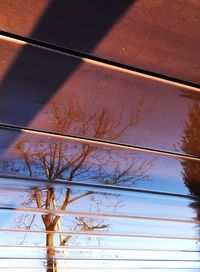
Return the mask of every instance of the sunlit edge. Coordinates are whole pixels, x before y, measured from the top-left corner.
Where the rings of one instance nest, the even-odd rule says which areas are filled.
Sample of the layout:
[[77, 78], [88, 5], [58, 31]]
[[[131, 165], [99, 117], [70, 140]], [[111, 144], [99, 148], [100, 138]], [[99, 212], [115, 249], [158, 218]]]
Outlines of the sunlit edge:
[[129, 145], [123, 143], [111, 142], [107, 142], [106, 140], [100, 139], [89, 138], [85, 138], [81, 136], [75, 136], [63, 135], [45, 132], [39, 131], [34, 131], [27, 129], [19, 129], [20, 131], [24, 133], [38, 135], [42, 136], [46, 136], [68, 140], [79, 142], [87, 143], [92, 144], [96, 144], [98, 145], [111, 147], [120, 148], [128, 150], [133, 150], [148, 153], [161, 155], [178, 158], [185, 159], [193, 160], [196, 161], [200, 161], [200, 159], [199, 158], [191, 157], [186, 155], [176, 154], [169, 152], [165, 151], [161, 151], [153, 149], [150, 149], [137, 146], [139, 147], [137, 147]]
[[53, 209], [49, 210], [49, 209], [29, 208], [23, 208], [25, 207], [20, 208], [16, 207], [10, 207], [0, 206], [0, 210], [9, 211], [19, 212], [30, 213], [49, 214], [62, 216], [67, 215], [77, 215], [91, 217], [106, 217], [120, 219], [128, 219], [154, 221], [168, 222], [175, 223], [183, 223], [196, 224], [200, 224], [200, 221], [196, 220], [178, 219], [171, 218], [153, 217], [142, 216], [123, 214], [117, 214], [103, 213], [85, 212], [69, 211], [65, 211], [57, 209], [58, 210]]
[[30, 42], [30, 43], [14, 38], [8, 37], [1, 34], [0, 33], [0, 38], [4, 40], [6, 40], [10, 42], [13, 42], [20, 45], [30, 45], [39, 48], [65, 55], [69, 56], [73, 56], [75, 58], [82, 60], [83, 62], [102, 67], [111, 69], [128, 74], [134, 75], [140, 77], [163, 83], [177, 87], [183, 88], [194, 91], [199, 92], [200, 92], [200, 88], [195, 87], [191, 86], [185, 84], [172, 81], [167, 79], [161, 78], [151, 75], [150, 75], [140, 72], [135, 71], [109, 64], [95, 60], [84, 57], [81, 57], [70, 54], [71, 53], [62, 52], [58, 50], [44, 47], [44, 46], [36, 44]]

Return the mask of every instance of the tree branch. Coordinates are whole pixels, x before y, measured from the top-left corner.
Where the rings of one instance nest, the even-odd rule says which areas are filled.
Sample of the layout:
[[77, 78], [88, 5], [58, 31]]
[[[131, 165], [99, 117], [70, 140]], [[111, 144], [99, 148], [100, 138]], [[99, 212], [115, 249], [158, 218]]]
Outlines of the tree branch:
[[93, 194], [93, 192], [89, 192], [91, 191], [87, 192], [74, 198], [70, 200], [69, 200], [68, 204], [72, 203], [74, 201], [84, 197], [88, 195]]

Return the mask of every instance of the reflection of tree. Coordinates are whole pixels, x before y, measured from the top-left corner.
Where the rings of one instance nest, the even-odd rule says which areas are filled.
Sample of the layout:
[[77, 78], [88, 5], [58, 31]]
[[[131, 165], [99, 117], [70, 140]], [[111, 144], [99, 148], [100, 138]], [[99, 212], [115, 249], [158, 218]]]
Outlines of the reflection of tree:
[[[196, 92], [190, 94], [186, 93], [183, 93], [183, 96], [192, 100], [192, 102], [189, 108], [188, 120], [185, 122], [184, 129], [184, 135], [181, 142], [181, 148], [185, 153], [190, 154], [195, 156], [199, 156], [200, 152], [200, 94]], [[183, 172], [183, 176], [185, 184], [189, 189], [192, 194], [200, 198], [200, 164], [198, 161], [190, 160], [182, 160]], [[197, 219], [200, 220], [200, 202], [194, 202], [193, 206], [197, 214]]]
[[[102, 220], [99, 222], [93, 218], [81, 217], [76, 217], [77, 222], [78, 220], [77, 226], [81, 227], [81, 230], [86, 231], [99, 229], [103, 229], [108, 227], [107, 225], [103, 224], [103, 220]], [[93, 224], [94, 222], [95, 220], [95, 224]]]
[[[115, 150], [111, 148], [102, 148], [97, 145], [81, 144], [70, 142], [66, 142], [65, 140], [53, 137], [49, 138], [36, 137], [31, 140], [31, 137], [23, 136], [16, 143], [14, 147], [14, 151], [22, 162], [17, 165], [19, 172], [34, 177], [44, 177], [49, 180], [62, 179], [66, 179], [70, 181], [77, 179], [83, 180], [91, 179], [100, 182], [111, 184], [117, 184], [120, 182], [134, 182], [147, 177], [147, 171], [151, 165], [151, 162], [135, 158], [127, 153], [127, 156], [121, 160], [119, 150]], [[59, 132], [68, 131], [72, 130], [81, 135], [88, 135], [94, 138], [105, 138], [108, 140], [119, 140], [129, 127], [135, 125], [139, 122], [140, 112], [138, 111], [129, 118], [123, 116], [123, 113], [116, 117], [109, 114], [105, 108], [101, 108], [91, 115], [72, 106], [67, 109], [61, 108], [54, 104], [50, 113], [49, 117], [52, 123], [52, 130]], [[66, 210], [67, 206], [77, 200], [92, 194], [92, 192], [87, 192], [79, 195], [73, 196], [71, 189], [67, 188], [62, 200], [56, 196], [55, 191], [53, 187], [49, 187], [43, 190], [35, 186], [34, 192], [26, 203], [35, 202], [39, 209], [54, 210]], [[55, 252], [53, 247], [54, 245], [54, 233], [46, 233], [47, 259], [47, 272], [56, 271], [56, 263], [54, 259]], [[79, 227], [82, 231], [87, 230], [94, 230], [107, 228], [107, 224], [82, 217], [76, 217], [76, 227]], [[61, 230], [60, 215], [54, 215], [50, 212], [41, 216], [46, 231], [50, 231]], [[71, 239], [71, 235], [60, 235], [60, 245], [63, 246]], [[32, 224], [34, 219], [32, 219], [28, 227]]]

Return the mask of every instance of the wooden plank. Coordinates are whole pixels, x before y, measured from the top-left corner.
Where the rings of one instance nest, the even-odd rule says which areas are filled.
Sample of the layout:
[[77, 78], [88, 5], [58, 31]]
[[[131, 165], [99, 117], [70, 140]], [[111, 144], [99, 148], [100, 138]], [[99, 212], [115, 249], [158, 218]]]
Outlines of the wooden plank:
[[[78, 141], [67, 140], [63, 138], [50, 136], [47, 137], [36, 133], [21, 132], [12, 130], [0, 129], [0, 135], [1, 139], [0, 146], [0, 176], [18, 177], [16, 182], [23, 185], [19, 178], [28, 177], [49, 181], [48, 185], [37, 180], [33, 183], [39, 188], [62, 187], [64, 191], [66, 186], [65, 181], [74, 182], [78, 182], [77, 190], [83, 183], [109, 186], [109, 188], [102, 188], [102, 192], [114, 193], [119, 194], [125, 192], [115, 188], [134, 188], [142, 190], [151, 190], [145, 195], [144, 199], [154, 198], [162, 196], [171, 200], [169, 201], [170, 206], [177, 196], [180, 201], [188, 201], [187, 195], [192, 194], [197, 197], [191, 200], [191, 207], [194, 207], [195, 211], [199, 211], [199, 205], [196, 198], [200, 197], [199, 190], [199, 178], [200, 160], [194, 160], [187, 158], [176, 158], [158, 154], [126, 149], [103, 145], [85, 143]], [[64, 182], [59, 186], [59, 182], [54, 184], [53, 179]], [[179, 215], [185, 218], [187, 211], [181, 215], [181, 211], [179, 209]], [[162, 192], [161, 194], [156, 194], [152, 196], [152, 192]], [[126, 190], [132, 197], [134, 192]], [[198, 215], [198, 221], [200, 221], [200, 215]], [[73, 194], [73, 199], [77, 196]], [[162, 217], [163, 211], [159, 216]], [[155, 207], [154, 212], [157, 212]], [[175, 215], [174, 218], [179, 218]], [[90, 190], [96, 190], [91, 188]]]
[[198, 140], [193, 138], [194, 145], [189, 147], [184, 145], [185, 134], [189, 125], [191, 135], [193, 130], [198, 134], [200, 130], [199, 121], [193, 122], [192, 116], [199, 113], [199, 92], [167, 84], [122, 71], [99, 65], [69, 56], [31, 46], [24, 46], [2, 38], [1, 43], [1, 52], [3, 64], [0, 68], [2, 76], [0, 99], [0, 122], [50, 131], [58, 133], [66, 133], [118, 142], [171, 151], [179, 151], [186, 154], [199, 155]]
[[151, 0], [127, 1], [116, 0], [106, 1], [83, 1], [79, 0], [67, 1], [47, 1], [33, 0], [27, 1], [23, 0], [9, 1], [0, 0], [1, 13], [0, 20], [0, 29], [6, 31], [40, 40], [60, 46], [88, 53], [96, 56], [168, 76], [196, 83], [200, 83], [200, 21], [199, 17], [200, 11], [200, 2], [187, 0], [183, 1], [178, 0], [172, 1], [158, 1]]

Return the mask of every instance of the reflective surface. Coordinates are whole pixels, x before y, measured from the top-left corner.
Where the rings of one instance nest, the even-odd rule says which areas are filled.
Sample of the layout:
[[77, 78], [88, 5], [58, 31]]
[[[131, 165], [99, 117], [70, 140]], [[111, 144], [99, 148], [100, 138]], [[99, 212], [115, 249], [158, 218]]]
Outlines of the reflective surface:
[[[46, 179], [50, 180], [59, 179], [98, 184], [104, 184], [122, 186], [181, 194], [187, 194], [190, 192], [198, 195], [198, 190], [194, 188], [192, 192], [192, 188], [199, 182], [199, 176], [195, 173], [199, 167], [200, 163], [199, 159], [190, 158], [186, 159], [152, 153], [133, 150], [121, 147], [116, 148], [111, 146], [87, 143], [79, 141], [67, 140], [63, 137], [48, 136], [37, 133], [26, 132], [19, 134], [19, 130], [4, 129], [0, 129], [1, 142], [0, 169], [2, 175], [20, 176]], [[186, 177], [186, 175], [189, 170], [190, 176]], [[11, 140], [14, 143], [10, 144]]]
[[[34, 272], [34, 266], [41, 270], [47, 267], [58, 269], [74, 268], [82, 270], [87, 269], [95, 269], [101, 267], [102, 271], [106, 269], [115, 267], [124, 271], [123, 269], [138, 268], [140, 272], [144, 268], [159, 269], [160, 272], [163, 268], [175, 269], [182, 268], [194, 271], [199, 268], [199, 228], [200, 222], [196, 220], [193, 205], [198, 203], [190, 198], [166, 195], [158, 195], [148, 192], [130, 192], [117, 189], [111, 189], [106, 192], [104, 188], [96, 188], [86, 185], [66, 185], [61, 182], [30, 180], [24, 180], [8, 178], [0, 178], [0, 204], [1, 214], [0, 237], [0, 252], [2, 259], [0, 263], [0, 268], [8, 267], [16, 269], [29, 268]], [[8, 265], [6, 259], [16, 260]]]
[[0, 271], [43, 271], [48, 272], [71, 271], [125, 271], [196, 272], [200, 270], [200, 117], [200, 90], [197, 85], [199, 81], [199, 33], [200, 26], [198, 1], [156, 1], [147, 0], [71, 1], [30, 0], [0, 1], [0, 134]]
[[[190, 111], [194, 104], [199, 104], [199, 92], [166, 84], [131, 74], [90, 63], [71, 57], [31, 46], [23, 46], [7, 40], [1, 39], [1, 52], [3, 63], [1, 70], [3, 75], [1, 84], [0, 105], [1, 122], [15, 125], [26, 126], [49, 131], [74, 134], [84, 136], [126, 143], [164, 150], [177, 151], [194, 155], [199, 155], [200, 151], [183, 148], [185, 126], [190, 120]], [[200, 131], [199, 123], [193, 123], [190, 128]], [[20, 51], [20, 56], [16, 57], [16, 53]], [[198, 107], [196, 114], [200, 111]]]
[[[1, 269], [8, 266], [7, 259], [12, 258], [15, 262], [9, 265], [10, 269], [30, 269], [34, 272], [34, 267], [51, 271], [66, 269], [95, 269], [101, 267], [102, 271], [116, 267], [121, 270], [128, 269], [161, 269], [165, 268], [174, 269], [199, 269], [199, 245], [200, 205], [198, 188], [195, 184], [199, 177], [193, 169], [199, 169], [199, 159], [190, 158], [186, 159], [164, 155], [116, 147], [98, 143], [94, 144], [78, 140], [70, 140], [63, 136], [47, 135], [38, 132], [22, 131], [4, 128], [0, 130], [1, 141], [0, 174], [0, 253], [2, 257], [0, 264]], [[189, 180], [188, 172], [193, 174]]]
[[200, 83], [199, 77], [200, 67], [199, 58], [200, 60], [199, 49], [200, 43], [199, 36], [200, 22], [199, 18], [200, 6], [199, 1], [171, 1], [166, 5], [165, 1], [151, 1], [147, 0], [131, 1], [123, 1], [117, 0], [111, 1], [83, 1], [59, 1], [59, 3], [52, 1], [25, 1], [21, 0], [11, 1], [4, 1], [0, 1], [2, 13], [0, 20], [0, 26], [2, 30], [30, 37], [64, 47], [95, 55], [103, 58], [112, 60], [139, 68], [192, 82]]

